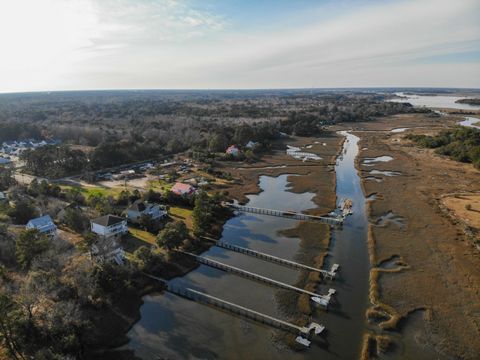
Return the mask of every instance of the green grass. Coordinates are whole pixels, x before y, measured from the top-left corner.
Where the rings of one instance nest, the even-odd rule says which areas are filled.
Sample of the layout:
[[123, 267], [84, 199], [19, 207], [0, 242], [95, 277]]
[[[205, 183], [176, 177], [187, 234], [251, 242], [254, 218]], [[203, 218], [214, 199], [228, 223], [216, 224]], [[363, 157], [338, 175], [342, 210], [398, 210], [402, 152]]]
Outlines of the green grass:
[[151, 189], [157, 192], [162, 192], [166, 190], [169, 191], [173, 187], [174, 183], [169, 183], [164, 180], [151, 180], [153, 181], [149, 181], [149, 189]]
[[179, 220], [184, 221], [186, 225], [190, 230], [193, 228], [192, 209], [176, 206], [171, 206], [169, 209], [169, 213], [175, 220]]
[[129, 227], [129, 231], [131, 235], [147, 243], [152, 245], [156, 245], [156, 236], [146, 231], [131, 227]]
[[115, 188], [93, 187], [76, 186], [66, 185], [62, 185], [60, 186], [62, 190], [76, 189], [78, 190], [88, 198], [89, 196], [94, 195], [110, 196], [117, 197], [124, 188], [123, 187]]

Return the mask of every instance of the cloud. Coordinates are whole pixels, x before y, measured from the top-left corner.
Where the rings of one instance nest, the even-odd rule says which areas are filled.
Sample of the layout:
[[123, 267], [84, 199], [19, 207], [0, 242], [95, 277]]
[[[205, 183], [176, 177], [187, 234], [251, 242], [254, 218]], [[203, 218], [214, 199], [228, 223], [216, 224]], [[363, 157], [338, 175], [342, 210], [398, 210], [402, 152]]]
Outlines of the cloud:
[[[46, 0], [41, 2], [33, 0], [6, 0], [0, 4], [0, 40], [7, 54], [0, 59], [0, 90], [119, 88], [244, 88], [338, 86], [453, 86], [480, 87], [480, 65], [477, 57], [464, 55], [459, 66], [455, 60], [462, 55], [480, 51], [480, 3], [476, 0], [406, 0], [382, 2], [364, 2], [349, 9], [343, 1], [337, 10], [334, 4], [318, 5], [313, 11], [323, 15], [309, 23], [284, 26], [280, 23], [260, 28], [250, 28], [204, 6], [206, 1], [144, 0]], [[437, 59], [450, 59], [442, 63]], [[271, 20], [265, 16], [265, 24]]]

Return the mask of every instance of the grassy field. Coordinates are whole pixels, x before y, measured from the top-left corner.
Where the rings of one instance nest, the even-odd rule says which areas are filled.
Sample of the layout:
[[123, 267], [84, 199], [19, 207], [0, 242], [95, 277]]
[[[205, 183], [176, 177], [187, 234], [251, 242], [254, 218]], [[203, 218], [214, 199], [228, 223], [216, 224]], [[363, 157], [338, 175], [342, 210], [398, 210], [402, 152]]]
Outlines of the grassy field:
[[177, 206], [171, 206], [169, 210], [170, 215], [176, 220], [180, 220], [184, 221], [189, 230], [193, 230], [193, 225], [192, 214], [193, 210], [191, 209], [186, 208]]
[[74, 189], [79, 190], [82, 194], [88, 198], [90, 196], [100, 195], [117, 197], [124, 188], [123, 187], [113, 188], [109, 188], [93, 186], [92, 187], [88, 186], [80, 186], [64, 185], [60, 185], [61, 189], [64, 190]]

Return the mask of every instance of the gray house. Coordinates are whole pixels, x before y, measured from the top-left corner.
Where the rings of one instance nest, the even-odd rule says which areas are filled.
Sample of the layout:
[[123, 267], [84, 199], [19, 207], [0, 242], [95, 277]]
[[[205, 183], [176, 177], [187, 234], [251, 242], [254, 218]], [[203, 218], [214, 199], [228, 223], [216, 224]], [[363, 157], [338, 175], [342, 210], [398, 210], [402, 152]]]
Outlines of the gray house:
[[167, 211], [165, 207], [161, 205], [155, 204], [151, 204], [140, 200], [136, 200], [127, 210], [127, 219], [131, 222], [135, 223], [138, 222], [142, 215], [148, 216], [153, 220], [160, 219], [167, 216]]
[[38, 218], [32, 219], [27, 223], [26, 228], [29, 229], [35, 229], [39, 231], [40, 232], [52, 237], [56, 236], [57, 227], [56, 226], [53, 221], [49, 215], [48, 215], [43, 216]]

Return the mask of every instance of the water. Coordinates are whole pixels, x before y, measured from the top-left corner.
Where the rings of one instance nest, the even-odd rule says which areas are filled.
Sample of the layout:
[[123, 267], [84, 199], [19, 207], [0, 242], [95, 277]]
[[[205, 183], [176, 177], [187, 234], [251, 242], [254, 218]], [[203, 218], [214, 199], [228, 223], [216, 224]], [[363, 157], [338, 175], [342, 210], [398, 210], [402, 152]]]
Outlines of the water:
[[399, 133], [404, 132], [410, 128], [394, 128], [396, 129], [392, 129], [391, 132], [394, 133]]
[[480, 118], [469, 117], [465, 117], [465, 120], [460, 122], [459, 121], [459, 125], [480, 129]]
[[362, 164], [366, 164], [367, 165], [372, 166], [372, 164], [379, 162], [388, 162], [394, 159], [390, 156], [378, 156], [380, 157], [370, 158], [365, 158]]
[[[273, 338], [277, 330], [167, 293], [147, 296], [141, 310], [141, 319], [128, 334], [130, 342], [126, 347], [134, 350], [136, 355], [144, 359], [159, 357], [190, 359], [349, 359], [358, 357], [365, 324], [365, 312], [367, 305], [369, 266], [366, 240], [367, 222], [364, 206], [365, 202], [354, 160], [358, 152], [358, 137], [344, 133], [347, 137], [342, 154], [336, 163], [337, 197], [353, 199], [353, 214], [347, 218], [342, 230], [332, 230], [332, 249], [326, 260], [328, 269], [334, 262], [341, 265], [340, 277], [332, 282], [322, 284], [316, 292], [325, 293], [331, 286], [338, 291], [338, 302], [328, 313], [318, 308], [312, 316], [312, 320], [326, 325], [328, 331], [324, 339], [315, 340], [309, 349], [303, 352], [294, 352]], [[280, 309], [277, 300], [279, 289], [202, 265], [185, 276], [172, 281], [282, 319], [288, 320]], [[226, 222], [222, 236], [223, 241], [267, 253], [294, 261], [299, 249], [299, 239], [283, 237], [278, 231], [291, 228], [298, 224], [296, 220], [253, 214], [241, 214]], [[312, 200], [314, 193], [295, 194], [289, 191], [288, 174], [275, 177], [262, 176], [260, 180], [261, 194], [249, 196], [249, 206], [301, 211], [316, 207]], [[202, 255], [293, 285], [299, 277], [299, 271], [219, 248], [214, 247]]]
[[369, 173], [373, 175], [382, 175], [390, 177], [397, 176], [401, 175], [401, 172], [393, 171], [385, 171], [379, 170], [373, 169], [375, 170], [371, 170]]
[[389, 99], [388, 101], [397, 102], [408, 102], [414, 106], [434, 108], [447, 108], [467, 110], [480, 110], [480, 105], [472, 105], [460, 103], [456, 103], [456, 100], [468, 98], [466, 97], [448, 96], [438, 95], [434, 96], [416, 95], [406, 95], [400, 91], [399, 93], [395, 93], [395, 95], [400, 96], [405, 96], [402, 98]]
[[311, 153], [303, 152], [301, 148], [288, 145], [287, 146], [287, 151], [286, 149], [287, 154], [297, 159], [305, 161], [310, 160], [322, 160], [322, 158], [315, 154]]
[[397, 215], [391, 211], [390, 211], [385, 214], [379, 217], [375, 222], [376, 225], [380, 226], [384, 226], [388, 224], [388, 223], [392, 223], [403, 229], [405, 227], [404, 218], [398, 215]]

